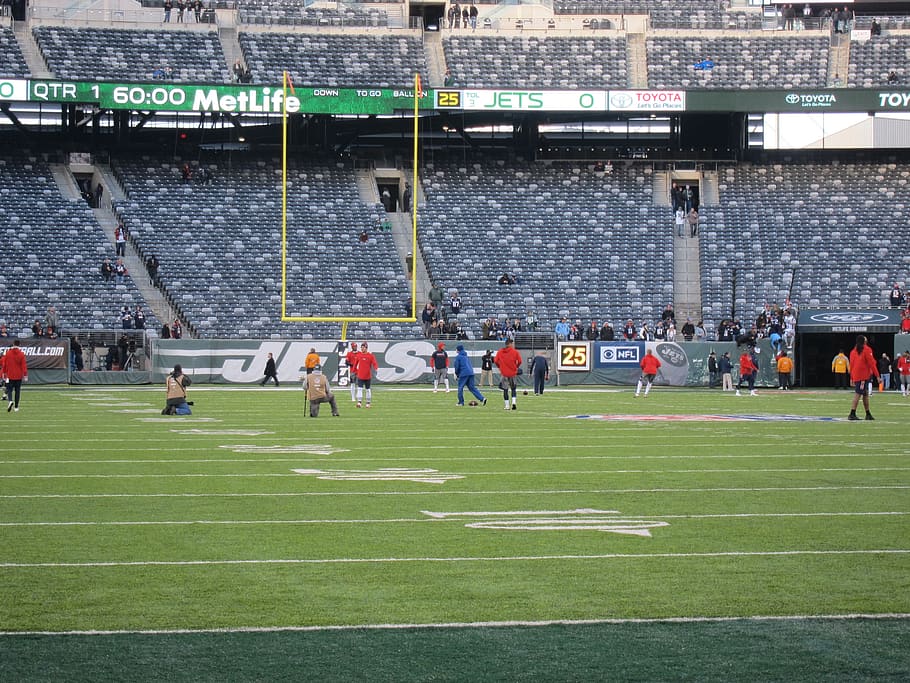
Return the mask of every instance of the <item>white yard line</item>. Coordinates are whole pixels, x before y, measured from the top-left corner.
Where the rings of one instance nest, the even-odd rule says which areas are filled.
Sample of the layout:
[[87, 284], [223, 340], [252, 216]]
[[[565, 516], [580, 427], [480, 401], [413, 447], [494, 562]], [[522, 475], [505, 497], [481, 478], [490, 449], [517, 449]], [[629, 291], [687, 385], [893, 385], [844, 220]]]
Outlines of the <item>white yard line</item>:
[[[447, 517], [435, 516], [440, 513], [424, 513], [431, 516], [424, 518], [350, 519], [274, 519], [252, 520], [141, 520], [107, 521], [57, 521], [23, 522], [0, 522], [0, 527], [62, 527], [85, 526], [172, 526], [195, 525], [304, 525], [361, 524], [390, 524], [440, 522], [453, 522], [463, 524], [465, 515], [486, 517], [544, 515], [557, 513], [538, 511], [515, 512], [451, 513]], [[851, 517], [877, 517], [910, 515], [908, 511], [871, 511], [864, 512], [763, 513], [673, 514], [666, 515], [645, 513], [623, 513], [623, 516], [650, 517], [657, 519], [735, 519], [760, 518]], [[617, 511], [605, 511], [606, 513], [618, 515]]]
[[780, 622], [868, 620], [910, 620], [909, 613], [849, 613], [849, 614], [722, 616], [665, 617], [661, 618], [612, 618], [569, 620], [565, 619], [541, 620], [510, 620], [506, 621], [376, 624], [324, 625], [305, 626], [239, 627], [202, 629], [162, 629], [58, 631], [0, 631], [0, 636], [66, 636], [75, 635], [96, 636], [119, 635], [158, 635], [303, 632], [364, 630], [451, 629], [568, 626], [651, 624], [679, 624], [745, 622]]
[[279, 492], [209, 493], [108, 493], [86, 494], [0, 494], [0, 499], [58, 499], [131, 498], [228, 498], [356, 496], [432, 496], [446, 495], [455, 496], [508, 495], [562, 495], [681, 493], [719, 493], [815, 491], [896, 490], [910, 489], [910, 485], [859, 485], [853, 486], [733, 487], [703, 488], [665, 488], [603, 489], [512, 490], [450, 491], [440, 490], [404, 491]]
[[818, 556], [909, 555], [910, 549], [842, 549], [836, 550], [727, 551], [679, 553], [618, 553], [571, 555], [567, 554], [472, 557], [457, 556], [449, 557], [324, 558], [320, 559], [291, 558], [229, 560], [175, 560], [68, 562], [0, 563], [0, 569], [64, 568], [179, 567], [218, 566], [370, 564], [421, 563], [467, 563], [512, 562], [619, 560], [683, 559], [704, 558]]
[[[766, 468], [756, 469], [730, 468], [708, 469], [650, 470], [637, 469], [621, 470], [518, 471], [471, 472], [463, 476], [472, 477], [508, 476], [512, 477], [529, 476], [592, 476], [616, 474], [644, 474], [648, 475], [667, 474], [693, 474], [738, 473], [758, 474], [763, 473], [804, 473], [827, 472], [891, 472], [910, 471], [910, 467], [870, 467], [868, 468]], [[291, 473], [194, 473], [140, 474], [47, 474], [25, 475], [0, 475], [0, 479], [51, 479], [55, 478], [72, 479], [84, 478], [91, 479], [158, 478], [255, 478], [298, 477], [302, 475]]]

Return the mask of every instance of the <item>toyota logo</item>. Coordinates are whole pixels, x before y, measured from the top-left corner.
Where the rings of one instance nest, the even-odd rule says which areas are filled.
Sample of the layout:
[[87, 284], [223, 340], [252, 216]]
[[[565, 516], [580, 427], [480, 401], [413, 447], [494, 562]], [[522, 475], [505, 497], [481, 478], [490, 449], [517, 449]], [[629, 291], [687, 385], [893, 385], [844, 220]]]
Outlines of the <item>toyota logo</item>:
[[791, 93], [785, 97], [785, 101], [789, 104], [797, 104], [800, 100], [799, 94]]
[[633, 99], [631, 95], [624, 93], [619, 93], [617, 94], [613, 94], [610, 99], [611, 107], [619, 109], [625, 109], [631, 107], [633, 103]]

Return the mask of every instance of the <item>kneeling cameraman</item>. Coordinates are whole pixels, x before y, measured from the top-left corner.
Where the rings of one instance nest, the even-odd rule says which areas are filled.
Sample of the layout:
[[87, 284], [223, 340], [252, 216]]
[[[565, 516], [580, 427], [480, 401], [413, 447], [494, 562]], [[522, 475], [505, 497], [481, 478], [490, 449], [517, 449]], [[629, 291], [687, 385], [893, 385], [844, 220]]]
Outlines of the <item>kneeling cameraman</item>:
[[191, 414], [186, 398], [187, 394], [185, 389], [192, 384], [191, 378], [183, 374], [181, 365], [176, 363], [172, 373], [168, 375], [166, 380], [167, 398], [166, 406], [162, 413], [166, 415], [183, 414]]

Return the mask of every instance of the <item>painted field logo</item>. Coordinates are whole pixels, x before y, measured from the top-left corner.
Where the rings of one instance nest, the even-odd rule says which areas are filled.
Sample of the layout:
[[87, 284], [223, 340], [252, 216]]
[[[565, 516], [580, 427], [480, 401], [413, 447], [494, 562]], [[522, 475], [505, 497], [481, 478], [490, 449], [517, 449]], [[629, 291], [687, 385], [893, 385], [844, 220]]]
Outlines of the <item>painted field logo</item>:
[[443, 512], [421, 511], [426, 515], [435, 519], [477, 519], [464, 525], [468, 528], [495, 530], [522, 531], [596, 531], [644, 537], [651, 537], [650, 529], [669, 526], [667, 522], [654, 520], [622, 519], [619, 511], [581, 508], [572, 510], [556, 511], [507, 511]]
[[442, 484], [450, 480], [463, 479], [463, 475], [449, 474], [442, 474], [433, 469], [381, 468], [377, 470], [332, 470], [310, 469], [292, 469], [295, 474], [310, 475], [322, 480], [347, 481], [407, 481], [421, 483]]
[[841, 418], [822, 416], [792, 415], [784, 414], [732, 414], [728, 415], [694, 414], [635, 415], [631, 414], [579, 414], [566, 416], [566, 418], [622, 422], [627, 421], [656, 422], [722, 422], [743, 421], [766, 422], [833, 422], [842, 421]]

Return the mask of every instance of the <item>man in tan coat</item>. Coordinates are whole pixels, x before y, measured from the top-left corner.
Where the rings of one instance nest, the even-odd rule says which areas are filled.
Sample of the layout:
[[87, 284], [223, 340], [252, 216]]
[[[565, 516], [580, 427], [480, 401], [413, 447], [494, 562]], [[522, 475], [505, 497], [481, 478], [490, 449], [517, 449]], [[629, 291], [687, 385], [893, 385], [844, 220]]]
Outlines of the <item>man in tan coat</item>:
[[309, 412], [310, 417], [318, 417], [320, 404], [328, 401], [331, 408], [333, 416], [339, 416], [338, 410], [335, 397], [330, 388], [328, 380], [321, 372], [321, 365], [318, 364], [313, 367], [312, 373], [308, 374], [304, 377], [304, 385], [310, 405]]

